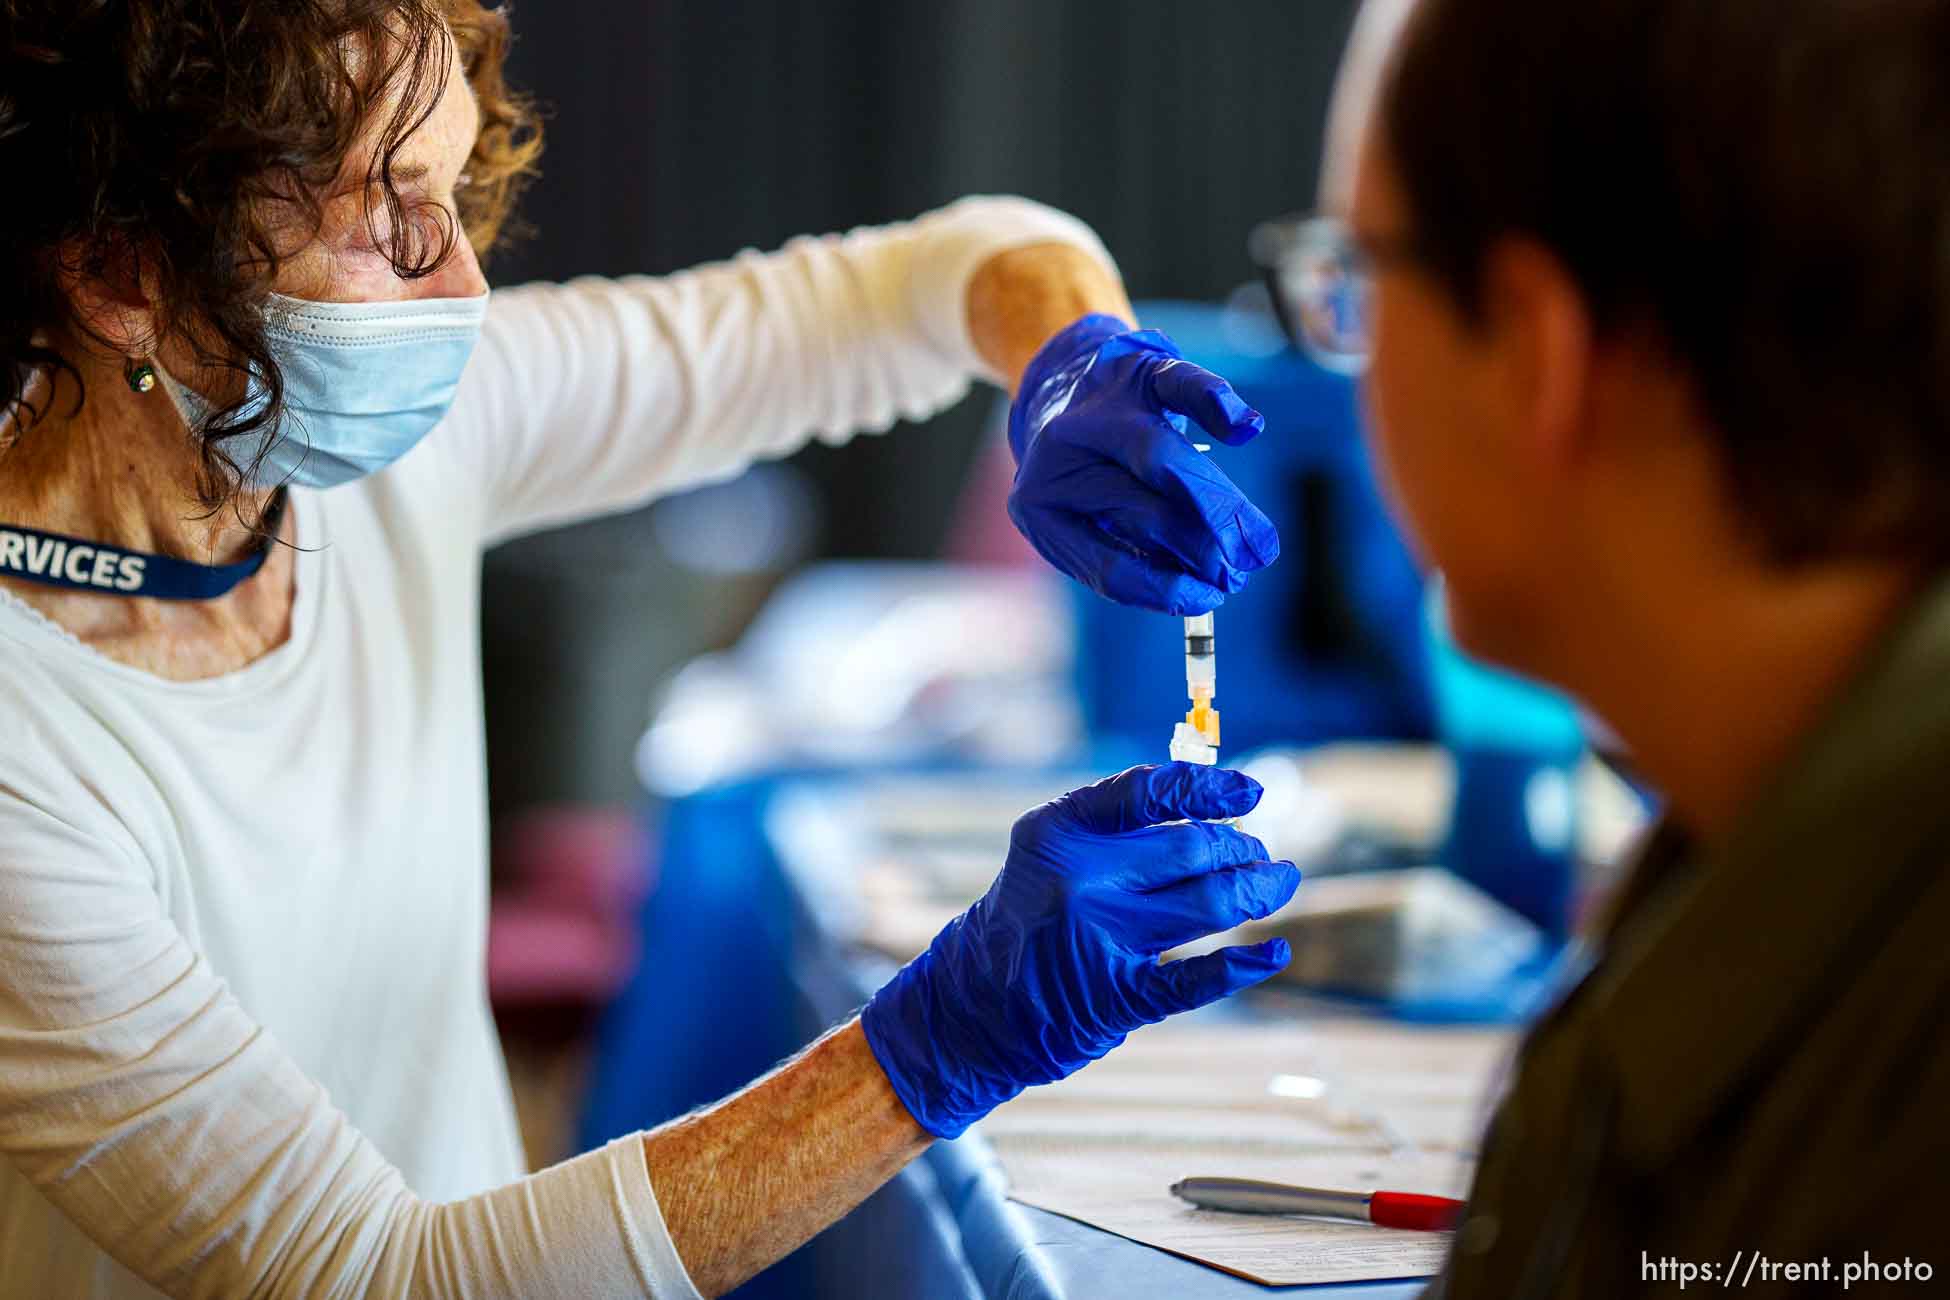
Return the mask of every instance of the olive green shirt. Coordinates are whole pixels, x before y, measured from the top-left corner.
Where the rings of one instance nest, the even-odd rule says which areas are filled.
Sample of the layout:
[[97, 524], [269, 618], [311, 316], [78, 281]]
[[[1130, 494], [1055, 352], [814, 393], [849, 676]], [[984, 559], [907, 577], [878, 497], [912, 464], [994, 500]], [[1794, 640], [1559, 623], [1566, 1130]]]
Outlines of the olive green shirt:
[[1851, 1285], [1850, 1294], [1950, 1294], [1950, 607], [1950, 580], [1934, 582], [1887, 636], [1801, 748], [1727, 837], [1695, 844], [1669, 823], [1655, 830], [1613, 912], [1595, 966], [1527, 1036], [1510, 1090], [1494, 1119], [1448, 1269], [1429, 1294], [1460, 1300], [1680, 1295], [1681, 1266], [1695, 1267], [1686, 1295], [1735, 1290], [1744, 1296], [1841, 1294], [1844, 1269], [1910, 1265], [1906, 1281]]

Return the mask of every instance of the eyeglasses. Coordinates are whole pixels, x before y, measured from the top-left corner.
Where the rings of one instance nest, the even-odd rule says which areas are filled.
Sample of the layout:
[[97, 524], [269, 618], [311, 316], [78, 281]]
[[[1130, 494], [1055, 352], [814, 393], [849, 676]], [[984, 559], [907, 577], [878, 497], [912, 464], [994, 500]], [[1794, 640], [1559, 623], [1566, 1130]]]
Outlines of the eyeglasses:
[[1253, 231], [1249, 247], [1261, 268], [1288, 336], [1317, 364], [1336, 373], [1355, 376], [1365, 370], [1372, 352], [1374, 274], [1377, 263], [1411, 256], [1407, 243], [1370, 253], [1361, 246], [1344, 220], [1327, 215], [1305, 215], [1267, 221]]

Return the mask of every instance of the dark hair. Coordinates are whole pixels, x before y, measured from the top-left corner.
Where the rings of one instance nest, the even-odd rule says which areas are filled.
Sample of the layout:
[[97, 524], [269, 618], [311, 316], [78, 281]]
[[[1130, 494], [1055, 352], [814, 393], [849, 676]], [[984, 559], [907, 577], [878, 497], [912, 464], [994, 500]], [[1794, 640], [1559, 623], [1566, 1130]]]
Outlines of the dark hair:
[[1404, 34], [1379, 111], [1422, 261], [1471, 318], [1479, 318], [1485, 253], [1502, 236], [1534, 237], [1565, 263], [1606, 335], [1643, 334], [1684, 366], [1713, 425], [1731, 498], [1776, 563], [1867, 557], [1937, 561], [1950, 547], [1950, 0], [1424, 0]]
[[[433, 274], [464, 236], [484, 255], [499, 236], [540, 149], [535, 115], [501, 79], [508, 40], [507, 15], [472, 0], [0, 0], [0, 175], [8, 178], [8, 197], [0, 205], [0, 412], [17, 408], [23, 430], [46, 413], [26, 399], [36, 372], [80, 373], [43, 335], [77, 326], [60, 282], [62, 271], [126, 281], [141, 273], [157, 285], [158, 337], [190, 340], [201, 364], [257, 375], [271, 401], [245, 415], [239, 398], [199, 431], [203, 462], [198, 495], [212, 511], [232, 500], [283, 411], [283, 377], [265, 339], [261, 308], [285, 259], [319, 233], [326, 194], [364, 131], [373, 128], [377, 142], [369, 170], [369, 227], [391, 227], [384, 249], [401, 276]], [[426, 201], [408, 204], [394, 183], [393, 166], [404, 140], [431, 114], [456, 47], [481, 109], [482, 126], [456, 212]]]

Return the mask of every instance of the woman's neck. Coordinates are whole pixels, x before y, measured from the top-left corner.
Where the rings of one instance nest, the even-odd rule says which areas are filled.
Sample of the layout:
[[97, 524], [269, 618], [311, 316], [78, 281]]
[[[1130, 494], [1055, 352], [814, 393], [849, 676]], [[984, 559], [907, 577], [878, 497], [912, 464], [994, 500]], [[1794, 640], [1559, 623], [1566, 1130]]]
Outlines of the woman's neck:
[[[139, 395], [125, 383], [120, 366], [75, 348], [66, 350], [81, 374], [87, 400], [79, 402], [74, 376], [59, 375], [29, 395], [42, 418], [27, 417], [0, 434], [0, 524], [61, 533], [119, 549], [153, 553], [205, 564], [233, 564], [264, 542], [244, 521], [261, 517], [269, 493], [253, 493], [213, 513], [200, 505], [196, 485], [203, 466], [199, 450], [161, 387]], [[274, 545], [261, 570], [223, 597], [206, 601], [169, 601], [57, 589], [0, 574], [0, 587], [108, 658], [172, 680], [197, 680], [236, 671], [287, 640], [296, 585], [292, 547]], [[286, 511], [278, 539], [289, 542], [296, 534], [292, 511]]]
[[269, 492], [249, 492], [232, 505], [213, 512], [200, 506], [196, 487], [202, 468], [201, 454], [160, 385], [144, 395], [130, 390], [117, 367], [92, 358], [78, 358], [87, 400], [79, 403], [75, 377], [59, 373], [30, 398], [43, 417], [15, 425], [0, 440], [0, 523], [69, 534], [126, 550], [156, 553], [207, 564], [225, 564], [241, 559], [260, 540], [243, 521], [261, 516]]

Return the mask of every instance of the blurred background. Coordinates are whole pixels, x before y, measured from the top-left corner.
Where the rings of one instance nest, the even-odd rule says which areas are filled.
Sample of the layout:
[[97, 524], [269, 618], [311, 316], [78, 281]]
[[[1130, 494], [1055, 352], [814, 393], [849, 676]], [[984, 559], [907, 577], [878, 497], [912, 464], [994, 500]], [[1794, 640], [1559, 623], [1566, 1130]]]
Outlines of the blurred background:
[[[909, 217], [972, 192], [1020, 193], [1089, 221], [1118, 258], [1134, 297], [1218, 301], [1254, 277], [1246, 235], [1263, 218], [1312, 204], [1324, 107], [1355, 5], [1351, 0], [1230, 0], [1197, 13], [1159, 0], [942, 0], [928, 5], [886, 0], [807, 5], [775, 0], [637, 0], [519, 6], [510, 77], [549, 108], [543, 175], [522, 209], [534, 232], [488, 267], [495, 283], [671, 271], [792, 237]], [[983, 388], [929, 424], [836, 448], [814, 446], [756, 484], [504, 546], [486, 565], [484, 636], [493, 800], [498, 811], [565, 800], [623, 802], [635, 795], [631, 759], [656, 682], [698, 650], [729, 644], [782, 573], [820, 557], [924, 559], [942, 555], [993, 410], [996, 392]], [[611, 557], [612, 569], [591, 571], [591, 555]]]
[[[1140, 313], [1267, 415], [1262, 438], [1211, 454], [1281, 529], [1282, 557], [1217, 616], [1225, 762], [1249, 769], [1268, 790], [1248, 829], [1309, 874], [1300, 901], [1267, 923], [1294, 941], [1286, 993], [1422, 1022], [1507, 1023], [1535, 1000], [1576, 919], [1646, 811], [1638, 794], [1593, 762], [1570, 702], [1467, 661], [1447, 641], [1440, 597], [1390, 520], [1366, 458], [1354, 379], [1291, 340], [1298, 226], [1275, 219], [1313, 205], [1324, 119], [1354, 0], [1229, 0], [1197, 11], [1155, 0], [869, 0], [813, 6], [770, 0], [642, 0], [524, 7], [510, 74], [550, 110], [543, 178], [524, 205], [535, 233], [488, 267], [495, 283], [672, 271], [794, 236], [910, 217], [969, 193], [1019, 193], [1079, 215], [1116, 254]], [[837, 1020], [988, 885], [1019, 810], [1135, 761], [1160, 761], [1186, 701], [1181, 620], [1119, 609], [1057, 579], [1016, 537], [1003, 509], [1010, 471], [998, 392], [983, 387], [926, 426], [819, 448], [636, 512], [510, 543], [486, 557], [482, 619], [496, 884], [488, 972], [534, 1165], [675, 1116], [737, 1088]], [[739, 1296], [962, 1294], [888, 1278], [927, 1278], [914, 1172]], [[1258, 1013], [1277, 1023], [1300, 1013], [1278, 1002]]]

